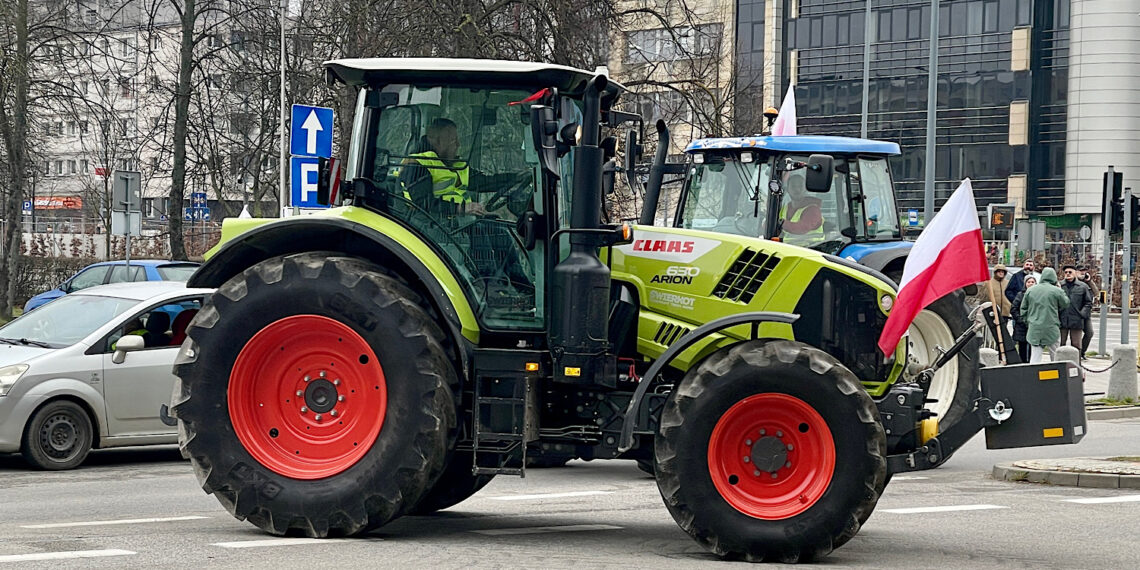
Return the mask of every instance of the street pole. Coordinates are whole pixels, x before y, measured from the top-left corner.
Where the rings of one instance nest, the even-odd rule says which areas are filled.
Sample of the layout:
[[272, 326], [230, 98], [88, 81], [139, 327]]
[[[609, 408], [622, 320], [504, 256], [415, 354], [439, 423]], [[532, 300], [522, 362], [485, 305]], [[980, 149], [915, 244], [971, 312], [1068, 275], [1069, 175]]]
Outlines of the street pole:
[[286, 182], [285, 178], [287, 166], [287, 138], [285, 129], [286, 121], [286, 39], [285, 32], [287, 8], [289, 0], [281, 0], [280, 68], [280, 134], [279, 183], [279, 196], [280, 216], [285, 218], [286, 206]]
[[938, 0], [931, 0], [930, 43], [928, 78], [928, 92], [925, 160], [925, 182], [924, 205], [925, 224], [930, 224], [934, 214], [934, 175], [936, 159], [935, 136], [935, 125], [937, 102], [937, 78], [939, 15]]
[[1114, 167], [1109, 165], [1103, 190], [1104, 194], [1104, 210], [1102, 214], [1104, 218], [1104, 244], [1102, 255], [1101, 290], [1106, 292], [1104, 301], [1100, 307], [1098, 346], [1098, 354], [1103, 355], [1107, 353], [1107, 345], [1106, 340], [1109, 298], [1111, 270], [1110, 264], [1112, 255], [1111, 248], [1112, 210], [1112, 189], [1114, 177]]
[[124, 226], [125, 242], [125, 280], [130, 282], [130, 264], [131, 242], [131, 194], [129, 188], [130, 176], [120, 175], [124, 181], [125, 195], [125, 222]]
[[1131, 227], [1131, 201], [1132, 191], [1130, 187], [1125, 187], [1123, 195], [1124, 204], [1123, 213], [1123, 233], [1122, 237], [1123, 243], [1121, 288], [1122, 298], [1121, 331], [1121, 344], [1129, 345], [1130, 301], [1131, 288], [1130, 283], [1131, 261], [1130, 257]]
[[869, 91], [869, 85], [870, 63], [871, 59], [870, 52], [871, 42], [874, 35], [876, 26], [872, 15], [871, 4], [871, 0], [866, 0], [865, 5], [865, 28], [864, 33], [865, 37], [863, 55], [862, 109], [861, 114], [861, 123], [860, 136], [865, 139], [868, 138]]

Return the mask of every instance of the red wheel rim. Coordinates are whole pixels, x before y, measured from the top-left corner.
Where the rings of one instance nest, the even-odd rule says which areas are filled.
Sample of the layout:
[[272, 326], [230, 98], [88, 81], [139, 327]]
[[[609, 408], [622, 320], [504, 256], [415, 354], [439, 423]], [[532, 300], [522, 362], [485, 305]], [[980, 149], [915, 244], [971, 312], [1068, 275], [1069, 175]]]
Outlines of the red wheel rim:
[[829, 428], [818, 412], [802, 400], [785, 394], [766, 393], [751, 396], [740, 401], [727, 410], [714, 427], [708, 446], [708, 463], [711, 478], [717, 491], [729, 504], [742, 513], [755, 518], [769, 520], [785, 519], [803, 513], [818, 501], [826, 491], [833, 476], [836, 459], [834, 442]]
[[310, 480], [336, 475], [355, 465], [369, 450], [381, 431], [387, 404], [386, 383], [382, 367], [368, 343], [351, 328], [333, 319], [316, 315], [297, 315], [275, 321], [254, 335], [239, 354], [232, 370], [227, 394], [229, 414], [236, 434], [247, 451], [263, 466], [285, 477]]

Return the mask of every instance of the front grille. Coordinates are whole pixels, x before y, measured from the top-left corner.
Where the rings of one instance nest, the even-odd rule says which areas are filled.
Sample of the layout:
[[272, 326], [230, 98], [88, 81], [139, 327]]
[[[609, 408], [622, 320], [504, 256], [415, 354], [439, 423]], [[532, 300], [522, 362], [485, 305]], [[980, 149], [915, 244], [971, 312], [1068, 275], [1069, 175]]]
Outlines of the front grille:
[[733, 264], [714, 289], [711, 295], [724, 299], [745, 303], [749, 303], [778, 264], [780, 260], [779, 256], [747, 248]]
[[692, 330], [686, 327], [665, 322], [662, 322], [653, 340], [657, 343], [664, 346], [669, 346], [679, 338]]

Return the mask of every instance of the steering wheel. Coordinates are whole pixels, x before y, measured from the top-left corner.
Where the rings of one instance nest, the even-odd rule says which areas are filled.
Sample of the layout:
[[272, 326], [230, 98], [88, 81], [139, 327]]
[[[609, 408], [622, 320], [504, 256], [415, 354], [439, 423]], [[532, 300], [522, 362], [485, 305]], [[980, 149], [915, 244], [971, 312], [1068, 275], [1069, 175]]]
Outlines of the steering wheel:
[[[515, 179], [496, 191], [484, 204], [485, 210], [490, 211], [497, 210], [505, 206], [516, 216], [520, 215], [525, 208], [525, 201], [530, 195], [530, 191], [524, 191], [523, 187], [531, 182], [531, 174], [527, 172], [516, 175]], [[514, 207], [509, 206], [521, 207], [520, 211], [516, 212]]]

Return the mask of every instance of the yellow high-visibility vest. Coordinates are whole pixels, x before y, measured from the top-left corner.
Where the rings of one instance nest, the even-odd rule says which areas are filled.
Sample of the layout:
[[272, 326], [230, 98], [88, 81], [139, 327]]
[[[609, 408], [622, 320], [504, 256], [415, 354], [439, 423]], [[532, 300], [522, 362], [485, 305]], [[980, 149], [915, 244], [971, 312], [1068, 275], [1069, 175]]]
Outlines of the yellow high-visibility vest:
[[467, 194], [469, 170], [465, 162], [455, 162], [449, 167], [438, 156], [433, 150], [411, 155], [412, 159], [421, 166], [427, 169], [431, 177], [433, 195], [445, 201], [459, 204], [471, 201]]
[[[794, 223], [798, 222], [804, 213], [812, 204], [805, 205], [794, 212], [791, 218], [787, 218], [787, 212], [788, 204], [786, 203], [781, 206], [781, 218]], [[815, 238], [823, 238], [824, 234], [823, 227], [822, 223], [815, 228], [804, 233], [797, 233], [783, 232], [789, 235], [801, 236]]]

